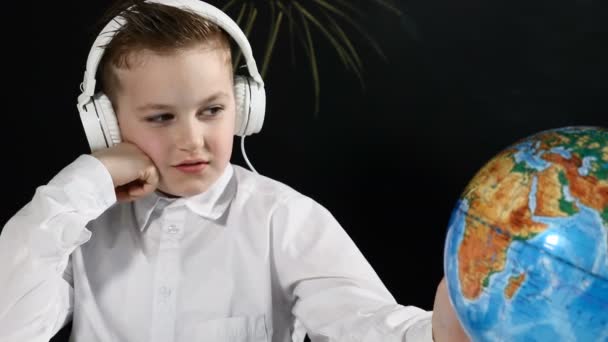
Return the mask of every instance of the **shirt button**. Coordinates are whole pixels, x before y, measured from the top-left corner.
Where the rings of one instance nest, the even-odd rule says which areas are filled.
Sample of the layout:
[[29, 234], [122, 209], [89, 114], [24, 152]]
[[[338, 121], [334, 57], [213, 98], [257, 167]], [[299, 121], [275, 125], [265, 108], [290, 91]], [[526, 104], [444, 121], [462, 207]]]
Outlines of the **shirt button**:
[[173, 234], [177, 234], [180, 230], [179, 228], [174, 225], [170, 225], [169, 227], [168, 225], [167, 231], [168, 233]]
[[170, 297], [172, 291], [171, 290], [171, 289], [165, 286], [164, 286], [159, 289], [160, 296], [163, 298], [167, 298]]

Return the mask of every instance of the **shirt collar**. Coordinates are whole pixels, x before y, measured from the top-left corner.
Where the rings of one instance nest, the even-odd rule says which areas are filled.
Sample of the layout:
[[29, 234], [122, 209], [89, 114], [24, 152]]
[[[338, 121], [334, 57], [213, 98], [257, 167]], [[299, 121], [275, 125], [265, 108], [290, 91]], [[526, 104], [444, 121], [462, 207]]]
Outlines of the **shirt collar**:
[[184, 205], [197, 214], [203, 217], [211, 220], [215, 220], [222, 216], [236, 194], [236, 180], [234, 176], [233, 166], [228, 164], [221, 176], [211, 186], [207, 191], [190, 197], [176, 198], [169, 198], [156, 191], [133, 203], [136, 218], [139, 228], [143, 231], [147, 225], [150, 218], [155, 209], [161, 209], [167, 206], [175, 207]]

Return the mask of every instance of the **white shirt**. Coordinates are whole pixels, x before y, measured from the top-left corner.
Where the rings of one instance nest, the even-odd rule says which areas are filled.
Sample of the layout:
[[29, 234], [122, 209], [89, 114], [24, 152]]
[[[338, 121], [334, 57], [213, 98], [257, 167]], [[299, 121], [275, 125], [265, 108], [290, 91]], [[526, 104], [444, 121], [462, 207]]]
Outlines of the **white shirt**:
[[213, 342], [302, 341], [304, 329], [314, 341], [431, 341], [431, 313], [415, 307], [398, 304], [353, 242], [332, 215], [318, 203], [283, 184], [230, 164], [208, 191], [189, 198], [170, 199], [155, 192], [133, 203], [117, 203], [110, 175], [101, 162], [89, 155], [82, 155], [56, 175], [48, 184], [38, 187], [32, 200], [7, 222], [0, 237], [0, 341], [47, 341], [72, 319], [72, 342], [179, 342], [208, 341]]

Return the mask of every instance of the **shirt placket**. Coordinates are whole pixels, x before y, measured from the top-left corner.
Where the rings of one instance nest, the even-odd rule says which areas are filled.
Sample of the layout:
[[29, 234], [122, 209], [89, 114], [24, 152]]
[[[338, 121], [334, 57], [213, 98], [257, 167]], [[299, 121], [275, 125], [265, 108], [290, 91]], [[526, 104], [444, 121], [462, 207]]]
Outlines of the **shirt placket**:
[[179, 279], [179, 253], [180, 241], [184, 233], [185, 210], [183, 206], [175, 208], [165, 208], [161, 222], [159, 251], [156, 268], [154, 286], [154, 312], [151, 329], [151, 342], [169, 342], [174, 341], [175, 332], [177, 289]]

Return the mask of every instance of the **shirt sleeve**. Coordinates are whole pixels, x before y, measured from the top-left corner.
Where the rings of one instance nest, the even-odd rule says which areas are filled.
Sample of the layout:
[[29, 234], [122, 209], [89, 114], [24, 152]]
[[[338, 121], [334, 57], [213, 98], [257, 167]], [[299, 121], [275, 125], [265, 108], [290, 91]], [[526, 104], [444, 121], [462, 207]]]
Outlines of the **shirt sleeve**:
[[78, 247], [90, 239], [92, 233], [85, 227], [87, 223], [100, 215], [116, 201], [113, 184], [110, 174], [100, 161], [91, 155], [81, 155], [57, 174], [48, 184], [38, 187], [31, 201], [18, 211], [4, 226], [0, 235], [0, 318], [0, 341], [47, 341], [70, 320], [73, 309], [73, 289], [70, 254]]
[[347, 234], [331, 214], [327, 210], [310, 198], [300, 195], [293, 196], [276, 207], [271, 217], [272, 241], [273, 245], [272, 260], [280, 285], [293, 305], [293, 314], [302, 324], [313, 341], [329, 341], [394, 342], [398, 341], [417, 342], [432, 341], [431, 312], [412, 306], [404, 306], [397, 303], [371, 266]]

